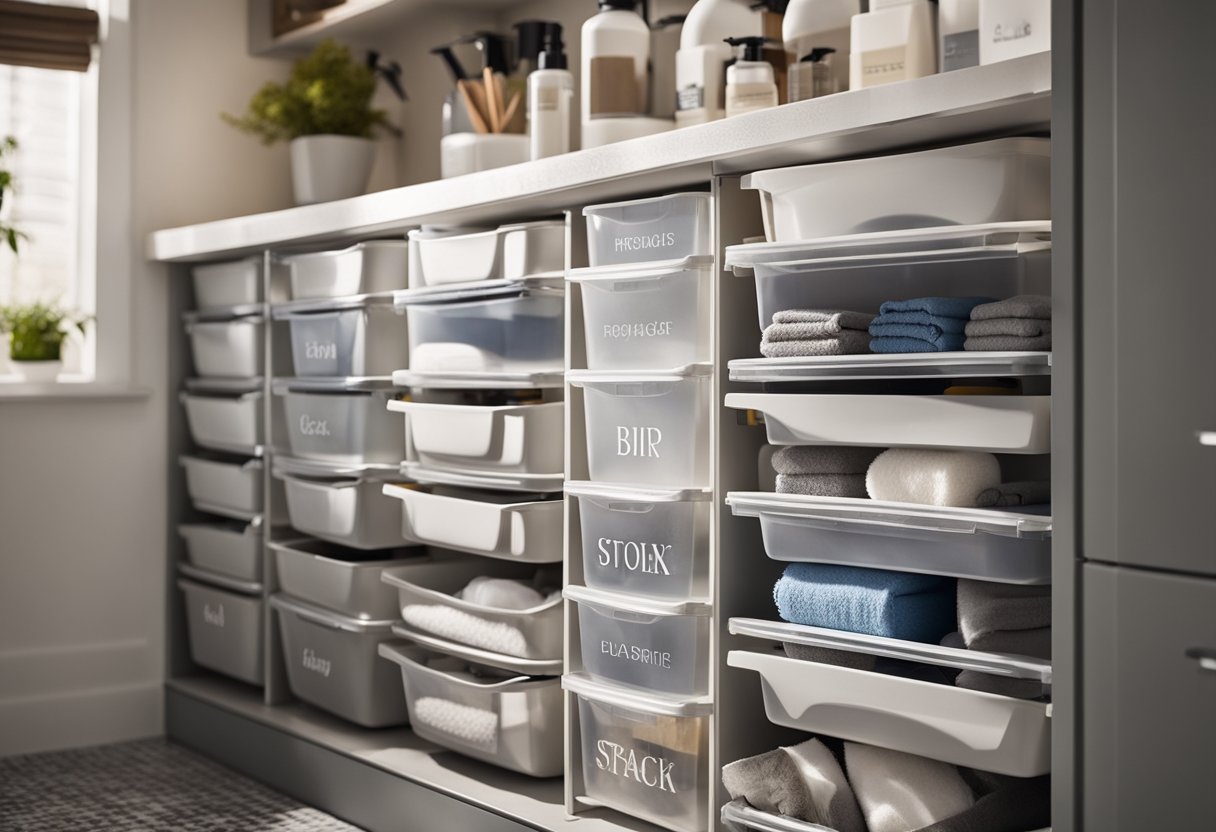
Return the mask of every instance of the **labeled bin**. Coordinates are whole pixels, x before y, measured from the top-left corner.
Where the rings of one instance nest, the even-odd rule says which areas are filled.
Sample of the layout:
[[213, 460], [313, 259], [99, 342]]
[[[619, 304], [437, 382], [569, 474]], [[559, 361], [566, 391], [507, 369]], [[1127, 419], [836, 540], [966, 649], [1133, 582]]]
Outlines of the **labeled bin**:
[[373, 621], [352, 618], [279, 594], [270, 597], [270, 604], [276, 610], [290, 690], [299, 699], [364, 727], [377, 728], [404, 724], [409, 720], [400, 677], [395, 667], [379, 659], [378, 646], [392, 638], [392, 621]]
[[372, 240], [359, 243], [340, 250], [322, 251], [296, 255], [284, 259], [290, 271], [291, 295], [294, 300], [344, 297], [388, 292], [407, 287], [407, 244], [405, 240]]
[[564, 771], [562, 695], [559, 678], [532, 678], [475, 665], [456, 658], [399, 643], [380, 644], [380, 656], [400, 666], [412, 731], [420, 737], [472, 758], [536, 777], [555, 777]]
[[708, 827], [709, 790], [717, 788], [716, 772], [710, 772], [708, 760], [709, 724], [712, 705], [700, 700], [684, 700], [622, 689], [598, 682], [580, 674], [568, 674], [562, 678], [562, 687], [576, 695], [584, 790], [585, 796], [616, 810], [676, 832], [704, 832]]
[[[263, 462], [259, 459], [242, 460], [183, 455], [178, 459], [185, 472], [187, 491], [192, 503], [200, 510], [238, 519], [250, 520], [264, 509], [262, 474]], [[284, 505], [282, 486], [271, 486], [272, 511], [278, 514]]]
[[201, 313], [186, 313], [183, 317], [185, 330], [190, 340], [194, 366], [198, 375], [213, 378], [253, 378], [261, 375], [264, 354], [263, 339], [264, 318], [260, 313], [260, 307], [254, 307], [237, 316], [216, 320]]
[[[260, 255], [239, 260], [195, 266], [191, 270], [196, 307], [201, 310], [213, 310], [260, 303], [263, 299], [262, 282], [262, 269], [263, 259]], [[286, 300], [286, 290], [285, 271], [283, 265], [271, 263], [271, 303]]]
[[714, 258], [706, 255], [660, 265], [629, 265], [572, 270], [566, 279], [581, 285], [588, 368], [593, 370], [668, 369], [712, 360], [711, 339]]
[[708, 691], [711, 607], [708, 603], [687, 601], [682, 602], [635, 598], [577, 586], [566, 586], [563, 595], [577, 604], [582, 666], [594, 678], [656, 692], [689, 696], [705, 695]]
[[287, 321], [290, 329], [292, 360], [295, 375], [299, 377], [386, 377], [407, 364], [407, 334], [400, 318], [392, 312], [391, 296], [383, 295], [335, 301], [304, 301], [278, 306], [273, 311], [274, 319]]
[[268, 545], [274, 553], [279, 589], [294, 598], [362, 620], [388, 620], [396, 618], [399, 612], [396, 591], [381, 580], [384, 569], [425, 560], [425, 550], [419, 547], [369, 552], [349, 549], [317, 540], [298, 540], [286, 542], [273, 542]]
[[564, 493], [577, 499], [582, 544], [584, 581], [589, 587], [636, 595], [673, 600], [704, 596], [708, 589], [709, 527], [712, 495], [708, 489], [673, 489], [632, 487], [592, 482], [567, 482]]
[[283, 483], [290, 523], [296, 530], [336, 544], [367, 550], [394, 548], [416, 542], [403, 534], [398, 503], [382, 494], [386, 473], [378, 472], [367, 474], [352, 472], [349, 476], [327, 477], [294, 473], [286, 466], [276, 466], [275, 477]]
[[394, 390], [323, 391], [297, 387], [286, 383], [276, 383], [274, 392], [283, 398], [288, 445], [291, 455], [299, 458], [351, 465], [400, 463], [406, 457], [406, 441], [397, 418], [387, 411], [400, 393]]
[[742, 188], [759, 190], [767, 239], [782, 242], [905, 228], [1051, 219], [1049, 138], [1005, 138], [943, 148], [862, 159], [759, 171], [742, 177]]
[[[383, 580], [397, 590], [402, 620], [411, 629], [502, 655], [549, 661], [561, 657], [563, 641], [563, 607], [559, 589], [561, 582], [560, 569], [539, 570], [531, 565], [475, 558], [461, 558], [384, 570]], [[514, 579], [533, 587], [542, 595], [542, 601], [535, 606], [522, 609], [506, 609], [465, 600], [459, 597], [474, 578]]]
[[709, 193], [697, 192], [677, 194], [584, 207], [583, 212], [587, 222], [589, 261], [592, 267], [617, 264], [678, 260], [692, 256], [713, 254], [711, 231], [712, 198]]
[[645, 485], [686, 487], [709, 485], [708, 453], [712, 382], [709, 365], [694, 365], [674, 371], [624, 373], [587, 371], [569, 372], [570, 384], [584, 389], [588, 463], [591, 480]]
[[205, 571], [242, 581], [256, 583], [262, 581], [262, 538], [260, 522], [223, 521], [219, 522], [179, 524], [177, 529], [185, 544], [187, 561], [192, 565]]
[[263, 394], [259, 391], [228, 395], [206, 395], [190, 392], [181, 393], [179, 398], [185, 409], [188, 428], [195, 444], [207, 449], [248, 454], [253, 454], [263, 443]]
[[554, 220], [505, 225], [493, 230], [470, 230], [448, 229], [438, 232], [433, 229], [411, 230], [409, 237], [411, 256], [410, 289], [416, 289], [458, 283], [503, 279], [512, 280], [548, 273], [560, 273], [565, 267], [565, 242], [566, 230], [564, 221]]
[[191, 658], [196, 664], [250, 684], [262, 686], [264, 678], [263, 651], [263, 603], [260, 584], [241, 582], [182, 566], [181, 573], [190, 577], [178, 579], [178, 586], [184, 593]]

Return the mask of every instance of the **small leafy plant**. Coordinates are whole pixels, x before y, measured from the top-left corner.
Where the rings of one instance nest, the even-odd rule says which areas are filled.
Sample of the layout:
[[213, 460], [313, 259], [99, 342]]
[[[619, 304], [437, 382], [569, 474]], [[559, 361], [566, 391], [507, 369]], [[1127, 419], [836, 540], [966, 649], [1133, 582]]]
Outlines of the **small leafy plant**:
[[[2, 209], [6, 192], [12, 190], [14, 179], [11, 171], [4, 166], [4, 157], [13, 155], [18, 149], [18, 143], [15, 137], [10, 135], [0, 138], [0, 209]], [[27, 235], [0, 219], [0, 245], [7, 245], [14, 254], [18, 253], [19, 241], [28, 239]]]
[[385, 111], [370, 106], [377, 79], [376, 70], [353, 60], [349, 49], [333, 40], [326, 40], [319, 43], [312, 53], [296, 62], [286, 84], [267, 82], [253, 97], [245, 114], [240, 117], [222, 113], [223, 120], [244, 132], [257, 136], [267, 145], [310, 135], [331, 134], [369, 138], [377, 127], [391, 129]]
[[0, 331], [10, 335], [10, 358], [15, 361], [60, 361], [62, 344], [73, 331], [85, 332], [85, 326], [92, 318], [51, 304], [36, 303], [27, 305], [0, 306]]

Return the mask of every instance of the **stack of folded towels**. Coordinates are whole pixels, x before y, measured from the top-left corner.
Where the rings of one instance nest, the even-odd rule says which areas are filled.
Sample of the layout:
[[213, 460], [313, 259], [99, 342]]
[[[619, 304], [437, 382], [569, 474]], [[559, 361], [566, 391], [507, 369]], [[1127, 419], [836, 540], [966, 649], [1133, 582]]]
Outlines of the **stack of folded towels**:
[[963, 348], [969, 351], [1042, 351], [1051, 349], [1052, 316], [1051, 299], [1043, 295], [1021, 295], [997, 302], [976, 305], [970, 312], [970, 322], [965, 325], [965, 340]]
[[776, 481], [776, 493], [816, 496], [866, 498], [866, 473], [880, 449], [834, 446], [783, 446], [773, 454], [772, 465], [777, 474]]
[[874, 315], [848, 311], [827, 311], [794, 309], [775, 312], [771, 324], [764, 329], [761, 345], [761, 354], [768, 358], [862, 354], [868, 352], [870, 340], [867, 331]]
[[[959, 579], [957, 589], [958, 633], [947, 635], [941, 642], [949, 646], [962, 646], [974, 650], [1047, 659], [1051, 658], [1051, 586], [1023, 586], [965, 579]], [[1012, 679], [974, 671], [962, 671], [955, 680], [956, 686], [1025, 699], [1037, 699], [1044, 695], [1043, 687], [1038, 680]]]
[[979, 297], [950, 298], [946, 297], [928, 297], [906, 300], [884, 302], [880, 308], [880, 314], [870, 323], [869, 332], [872, 337], [869, 346], [873, 353], [912, 353], [957, 351], [964, 349], [965, 331], [975, 306], [992, 303], [993, 298]]
[[1026, 832], [1050, 825], [1050, 776], [1017, 778], [970, 770], [908, 753], [850, 742], [843, 743], [844, 766], [828, 746], [813, 737], [797, 745], [774, 750], [728, 764], [722, 768], [722, 782], [733, 800], [743, 800], [756, 809], [845, 832]]

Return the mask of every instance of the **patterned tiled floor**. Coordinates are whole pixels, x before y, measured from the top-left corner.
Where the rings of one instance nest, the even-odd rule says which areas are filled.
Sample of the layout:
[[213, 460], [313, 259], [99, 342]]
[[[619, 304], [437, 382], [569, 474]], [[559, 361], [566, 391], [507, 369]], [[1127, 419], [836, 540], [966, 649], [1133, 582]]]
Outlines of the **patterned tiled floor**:
[[108, 832], [360, 832], [357, 828], [307, 806], [180, 747], [156, 739], [93, 748], [0, 758], [0, 829], [4, 832], [73, 832], [77, 830], [104, 830]]

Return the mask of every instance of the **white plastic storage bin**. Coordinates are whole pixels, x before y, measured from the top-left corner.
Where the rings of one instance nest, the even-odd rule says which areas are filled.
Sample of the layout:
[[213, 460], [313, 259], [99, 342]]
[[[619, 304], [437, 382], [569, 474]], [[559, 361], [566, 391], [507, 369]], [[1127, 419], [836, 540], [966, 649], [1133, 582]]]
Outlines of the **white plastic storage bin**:
[[1051, 0], [979, 0], [979, 63], [984, 65], [1051, 50]]
[[403, 623], [395, 624], [392, 632], [399, 637], [432, 651], [457, 658], [469, 663], [502, 670], [517, 675], [536, 677], [544, 676], [553, 677], [560, 676], [564, 668], [564, 663], [561, 657], [549, 659], [527, 659], [486, 650], [434, 635], [411, 629]]
[[709, 365], [694, 365], [673, 371], [625, 373], [588, 371], [569, 372], [569, 383], [584, 390], [589, 478], [597, 481], [683, 487], [708, 485], [710, 476], [707, 451], [710, 422], [712, 378]]
[[396, 390], [325, 391], [296, 388], [289, 383], [276, 383], [274, 393], [282, 397], [286, 419], [288, 447], [294, 457], [351, 465], [400, 463], [406, 457], [406, 442], [398, 420], [387, 409], [399, 394]]
[[263, 443], [263, 395], [260, 391], [231, 395], [206, 395], [184, 391], [179, 397], [185, 409], [188, 427], [194, 443], [207, 449], [249, 454], [255, 453]]
[[271, 542], [268, 547], [274, 552], [279, 589], [294, 598], [362, 620], [391, 620], [398, 616], [396, 592], [380, 579], [384, 569], [414, 562], [421, 562], [425, 557], [425, 550], [419, 547], [370, 552], [349, 549], [317, 540], [299, 540], [286, 542]]
[[682, 700], [613, 687], [578, 674], [563, 676], [562, 687], [576, 694], [584, 789], [586, 796], [611, 808], [676, 832], [704, 832], [708, 827], [709, 794], [717, 787], [715, 772], [710, 772], [708, 760], [709, 724], [712, 705], [698, 700]]
[[572, 270], [567, 279], [582, 286], [584, 325], [588, 367], [593, 370], [668, 369], [712, 360], [711, 337], [714, 258], [707, 255], [659, 265], [641, 266], [631, 265]]
[[400, 666], [412, 731], [420, 737], [470, 757], [536, 777], [555, 777], [564, 771], [562, 695], [559, 678], [532, 678], [472, 665], [460, 659], [398, 643], [386, 643], [379, 646], [380, 656]]
[[636, 595], [672, 600], [704, 596], [708, 590], [709, 528], [712, 493], [706, 489], [637, 488], [592, 482], [567, 482], [564, 493], [577, 500], [583, 555], [583, 578], [589, 587]]
[[876, 395], [765, 393], [733, 393], [724, 397], [727, 408], [762, 412], [769, 442], [776, 445], [839, 445], [914, 448], [947, 448], [1000, 453], [1039, 454], [1050, 452], [1050, 396], [992, 395]]
[[185, 544], [187, 561], [197, 568], [238, 580], [255, 583], [262, 581], [262, 545], [261, 522], [226, 521], [218, 522], [180, 524], [177, 529]]
[[410, 289], [416, 289], [455, 283], [501, 279], [512, 280], [549, 273], [560, 273], [565, 267], [565, 242], [566, 230], [564, 221], [556, 220], [506, 225], [494, 230], [461, 233], [439, 233], [426, 229], [410, 231], [411, 261], [415, 266], [410, 275]]
[[1052, 517], [995, 509], [945, 508], [853, 498], [817, 497], [756, 492], [730, 492], [725, 499], [734, 516], [759, 517], [766, 554], [773, 560], [835, 563], [872, 568], [943, 575], [1014, 584], [1050, 584]]
[[692, 256], [713, 254], [711, 231], [712, 198], [710, 193], [676, 193], [678, 194], [584, 207], [583, 213], [587, 220], [589, 261], [592, 267], [616, 264], [677, 260]]
[[1020, 777], [1038, 776], [1050, 772], [1050, 722], [1047, 704], [870, 671], [788, 658], [777, 653], [728, 652], [728, 665], [759, 672], [768, 717], [774, 724], [897, 750], [959, 765]]
[[594, 678], [656, 692], [688, 696], [699, 696], [708, 693], [709, 640], [711, 607], [708, 603], [667, 601], [635, 598], [577, 586], [566, 586], [564, 596], [576, 603], [578, 610], [582, 666]]
[[342, 297], [389, 292], [407, 287], [407, 259], [408, 246], [406, 240], [373, 240], [359, 243], [341, 250], [313, 252], [284, 258], [290, 271], [291, 295], [294, 300]]
[[409, 370], [427, 372], [525, 373], [536, 372], [560, 372], [564, 365], [564, 293], [558, 289], [529, 282], [433, 290], [414, 290], [396, 295], [395, 305], [406, 312], [409, 332]]
[[351, 476], [336, 478], [301, 473], [289, 464], [276, 464], [275, 475], [284, 485], [289, 520], [292, 527], [299, 531], [333, 543], [364, 550], [394, 548], [416, 542], [403, 534], [398, 503], [382, 494], [384, 474], [378, 472], [369, 476], [353, 471]]
[[[548, 661], [560, 658], [562, 654], [564, 617], [560, 592], [561, 574], [557, 569], [538, 569], [532, 565], [474, 558], [460, 558], [386, 569], [382, 579], [397, 589], [401, 617], [409, 629], [497, 654]], [[517, 580], [536, 588], [543, 597], [542, 603], [530, 608], [510, 609], [466, 601], [458, 595], [477, 577]]]
[[[248, 520], [261, 513], [264, 507], [262, 475], [263, 463], [261, 459], [237, 460], [192, 456], [180, 456], [179, 461], [185, 471], [187, 491], [196, 508], [225, 516]], [[271, 495], [274, 512], [281, 511], [284, 504], [281, 487], [271, 487]]]
[[754, 275], [760, 328], [768, 327], [777, 312], [794, 309], [843, 309], [877, 314], [882, 302], [932, 296], [1005, 298], [1021, 294], [1051, 294], [1051, 226], [1049, 222], [1024, 222], [960, 227], [941, 227], [840, 237], [804, 243], [750, 244], [728, 247], [725, 264], [740, 275]]
[[805, 382], [843, 381], [862, 381], [921, 378], [942, 379], [1047, 377], [1051, 375], [1051, 353], [1042, 351], [980, 352], [969, 352], [873, 354], [779, 358], [733, 359], [729, 363], [729, 377], [731, 381], [778, 385]]
[[220, 320], [211, 319], [199, 313], [186, 313], [183, 317], [186, 332], [190, 339], [195, 370], [199, 376], [217, 378], [250, 378], [262, 375], [264, 318], [256, 312], [238, 317]]
[[[264, 678], [263, 651], [263, 601], [260, 594], [245, 594], [193, 579], [178, 579], [178, 587], [184, 592], [191, 658], [196, 664], [253, 685], [262, 685]], [[218, 583], [223, 579], [183, 568], [183, 573]], [[260, 593], [261, 585], [251, 583], [248, 588]]]
[[[257, 256], [240, 260], [196, 266], [191, 269], [196, 306], [199, 310], [212, 310], [260, 303], [262, 299], [262, 256]], [[286, 299], [285, 271], [281, 264], [271, 264], [271, 302], [278, 302]]]
[[384, 295], [337, 301], [308, 301], [279, 306], [273, 310], [274, 319], [287, 321], [290, 327], [292, 358], [295, 375], [299, 377], [386, 377], [407, 364], [408, 336], [400, 318], [392, 312], [390, 296]]
[[408, 718], [399, 672], [389, 664], [379, 659], [378, 646], [392, 638], [392, 621], [372, 621], [352, 618], [299, 601], [282, 594], [270, 597], [270, 604], [276, 610], [290, 690], [299, 699], [364, 727], [375, 728], [404, 724]]
[[[786, 242], [894, 229], [1050, 219], [1050, 139], [1040, 138], [1005, 138], [924, 151], [761, 171], [742, 177], [742, 188], [759, 190], [767, 238], [771, 241]], [[866, 199], [855, 198], [864, 192]]]
[[402, 536], [427, 544], [488, 557], [530, 563], [555, 563], [563, 560], [563, 501], [530, 499], [521, 495], [457, 489], [437, 486], [430, 490], [387, 483], [383, 488], [384, 497], [396, 507], [395, 519]]

